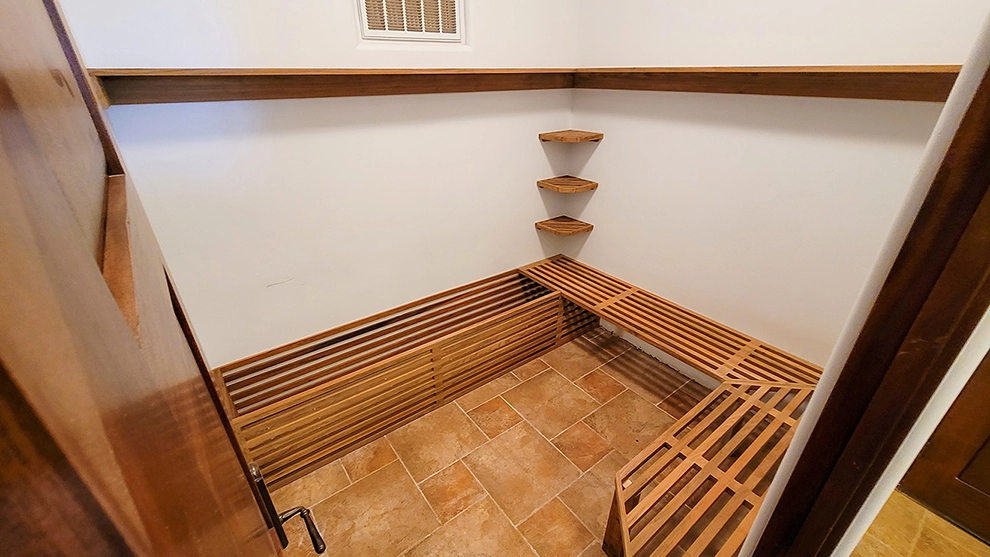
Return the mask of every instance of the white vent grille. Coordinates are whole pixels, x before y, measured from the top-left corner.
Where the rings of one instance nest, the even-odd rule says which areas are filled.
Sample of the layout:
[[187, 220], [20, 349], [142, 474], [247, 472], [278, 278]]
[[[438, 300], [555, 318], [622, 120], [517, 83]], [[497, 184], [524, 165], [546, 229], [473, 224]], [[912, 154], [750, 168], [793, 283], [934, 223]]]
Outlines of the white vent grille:
[[458, 42], [462, 41], [462, 0], [358, 0], [362, 26], [362, 36], [367, 39], [413, 40], [424, 41]]

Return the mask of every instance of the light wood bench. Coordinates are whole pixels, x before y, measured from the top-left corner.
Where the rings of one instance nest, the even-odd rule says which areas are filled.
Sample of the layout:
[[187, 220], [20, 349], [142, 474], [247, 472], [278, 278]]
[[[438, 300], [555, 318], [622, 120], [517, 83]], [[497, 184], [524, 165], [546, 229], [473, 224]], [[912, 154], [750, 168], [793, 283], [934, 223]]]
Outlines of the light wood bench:
[[616, 476], [616, 488], [603, 549], [611, 556], [683, 555], [728, 557], [737, 554], [754, 520], [767, 488], [792, 437], [796, 423], [812, 391], [812, 387], [763, 383], [724, 383], [619, 471]]
[[756, 339], [566, 256], [560, 255], [521, 268], [520, 272], [546, 287], [560, 292], [564, 297], [621, 329], [719, 381], [774, 381], [786, 383], [816, 385], [822, 372], [819, 367]]
[[781, 350], [568, 257], [557, 256], [520, 269], [522, 273], [610, 323], [720, 382], [720, 386], [615, 474], [615, 493], [602, 549], [612, 557], [631, 557], [679, 555], [727, 557], [738, 553], [794, 431], [795, 426], [821, 374], [821, 368]]
[[445, 292], [237, 361], [213, 370], [216, 383], [245, 455], [257, 464], [273, 489], [300, 477], [568, 341], [597, 324], [599, 318], [514, 270]]

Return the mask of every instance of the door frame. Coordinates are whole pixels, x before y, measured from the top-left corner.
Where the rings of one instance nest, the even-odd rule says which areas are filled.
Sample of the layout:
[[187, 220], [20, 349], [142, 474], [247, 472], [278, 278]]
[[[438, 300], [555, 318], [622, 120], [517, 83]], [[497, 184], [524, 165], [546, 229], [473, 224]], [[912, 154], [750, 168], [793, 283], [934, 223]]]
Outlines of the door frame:
[[990, 73], [987, 62], [988, 46], [983, 36], [969, 67], [964, 69], [942, 117], [953, 107], [965, 107], [926, 194], [846, 360], [768, 520], [753, 554], [759, 556], [830, 556], [881, 477], [990, 304]]

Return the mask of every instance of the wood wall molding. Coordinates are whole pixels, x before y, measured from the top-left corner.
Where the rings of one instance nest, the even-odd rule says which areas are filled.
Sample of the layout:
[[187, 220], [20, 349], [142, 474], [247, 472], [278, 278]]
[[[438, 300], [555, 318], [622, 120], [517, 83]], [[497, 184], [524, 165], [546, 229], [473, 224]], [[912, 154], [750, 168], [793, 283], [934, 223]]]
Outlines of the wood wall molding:
[[708, 67], [655, 68], [445, 69], [93, 69], [89, 74], [102, 85], [110, 104], [129, 104], [306, 98], [558, 89], [567, 88], [695, 92], [942, 102], [946, 99], [961, 67], [955, 65], [927, 66], [898, 66]]
[[581, 69], [575, 71], [574, 87], [586, 89], [603, 89], [741, 94], [944, 102], [958, 75], [961, 66], [943, 65], [939, 66], [899, 66], [729, 67], [641, 68]]
[[361, 96], [556, 89], [573, 88], [574, 71], [565, 69], [462, 69], [402, 70], [363, 70], [329, 69], [325, 70], [247, 69], [200, 69], [178, 70], [94, 70], [90, 73], [102, 83], [110, 104], [128, 104], [283, 99]]

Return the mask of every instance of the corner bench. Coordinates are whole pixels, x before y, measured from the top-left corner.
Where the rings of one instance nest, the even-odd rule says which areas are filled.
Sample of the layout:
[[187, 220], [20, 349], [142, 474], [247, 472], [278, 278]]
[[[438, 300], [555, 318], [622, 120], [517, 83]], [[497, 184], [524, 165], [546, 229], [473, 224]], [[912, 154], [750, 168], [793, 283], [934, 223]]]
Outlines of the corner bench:
[[568, 257], [560, 255], [523, 268], [520, 272], [579, 306], [720, 382], [720, 386], [616, 473], [614, 495], [602, 549], [612, 557], [630, 557], [680, 555], [726, 557], [737, 554], [753, 522], [767, 488], [794, 433], [794, 429], [821, 374], [821, 368]]

